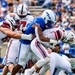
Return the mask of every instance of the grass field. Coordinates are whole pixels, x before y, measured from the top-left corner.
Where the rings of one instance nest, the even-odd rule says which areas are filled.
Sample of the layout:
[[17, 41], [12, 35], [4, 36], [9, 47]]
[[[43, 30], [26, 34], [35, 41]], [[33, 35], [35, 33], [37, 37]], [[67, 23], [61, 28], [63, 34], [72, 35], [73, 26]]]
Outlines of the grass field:
[[[6, 75], [11, 75], [9, 73]], [[2, 75], [1, 72], [0, 75]]]

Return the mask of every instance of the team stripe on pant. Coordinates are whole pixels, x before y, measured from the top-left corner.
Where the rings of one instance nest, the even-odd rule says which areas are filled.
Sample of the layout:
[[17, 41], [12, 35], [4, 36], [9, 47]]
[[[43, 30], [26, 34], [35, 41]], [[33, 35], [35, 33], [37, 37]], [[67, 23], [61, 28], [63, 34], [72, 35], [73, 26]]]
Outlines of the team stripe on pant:
[[48, 56], [42, 45], [40, 44], [41, 43], [36, 40], [35, 43], [35, 45], [37, 49], [41, 54], [43, 57], [44, 58]]
[[20, 42], [19, 46], [18, 57], [18, 63], [19, 61], [20, 53], [22, 44]]
[[8, 48], [6, 56], [6, 64], [8, 61], [8, 56], [11, 45], [13, 41], [11, 40], [9, 45]]

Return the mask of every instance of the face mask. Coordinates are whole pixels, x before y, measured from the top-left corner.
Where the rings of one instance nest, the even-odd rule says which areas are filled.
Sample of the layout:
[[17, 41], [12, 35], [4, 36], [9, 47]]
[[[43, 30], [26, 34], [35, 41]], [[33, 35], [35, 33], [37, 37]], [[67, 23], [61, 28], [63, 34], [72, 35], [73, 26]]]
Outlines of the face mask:
[[49, 29], [47, 28], [52, 28], [54, 25], [54, 23], [48, 20], [47, 24], [45, 24], [46, 28]]

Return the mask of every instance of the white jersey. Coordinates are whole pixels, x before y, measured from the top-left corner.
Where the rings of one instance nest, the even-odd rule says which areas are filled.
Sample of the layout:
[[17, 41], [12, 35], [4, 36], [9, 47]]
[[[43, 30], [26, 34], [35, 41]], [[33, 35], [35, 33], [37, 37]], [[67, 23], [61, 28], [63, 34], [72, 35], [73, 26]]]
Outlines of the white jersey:
[[[44, 32], [43, 30], [43, 36], [48, 37], [50, 39], [59, 40], [63, 38], [64, 32], [64, 31], [58, 28], [54, 28], [50, 29], [46, 29]], [[43, 44], [45, 44], [43, 45], [48, 47], [49, 46], [50, 48], [50, 44], [51, 43], [47, 42], [40, 41], [38, 34], [37, 32], [36, 35], [36, 39]], [[52, 48], [52, 45], [51, 46]]]
[[[0, 31], [0, 45], [1, 45], [5, 42], [9, 40], [9, 37], [7, 35]], [[3, 21], [0, 25], [1, 27], [10, 28], [8, 29], [12, 30], [12, 25], [6, 20], [7, 21]]]
[[[20, 22], [20, 26], [14, 31], [17, 32], [22, 32], [22, 30], [25, 30], [27, 24], [31, 22], [33, 20], [33, 16], [31, 15], [27, 15], [26, 17], [22, 18], [21, 18]], [[18, 39], [10, 38], [13, 40], [17, 40]]]
[[[26, 45], [21, 43], [19, 49], [20, 51], [19, 56], [19, 60], [18, 64], [24, 67], [28, 61], [27, 54], [29, 53], [30, 49], [30, 45]], [[27, 26], [33, 19], [33, 16], [29, 15], [28, 15], [23, 19], [22, 18], [22, 22], [24, 20], [27, 20], [26, 23]], [[24, 32], [26, 28], [27, 27], [23, 27]], [[21, 28], [22, 28], [22, 27], [21, 26]], [[26, 61], [26, 59], [27, 59], [27, 60]]]
[[62, 30], [58, 28], [53, 28], [51, 29], [45, 29], [47, 30], [43, 31], [43, 35], [51, 39], [60, 40], [63, 36], [63, 30]]
[[33, 18], [34, 19], [32, 15], [28, 15], [24, 18], [21, 18], [20, 22], [21, 24], [19, 28], [17, 29], [20, 30], [21, 30], [25, 28], [27, 24], [29, 24], [32, 20], [33, 22]]

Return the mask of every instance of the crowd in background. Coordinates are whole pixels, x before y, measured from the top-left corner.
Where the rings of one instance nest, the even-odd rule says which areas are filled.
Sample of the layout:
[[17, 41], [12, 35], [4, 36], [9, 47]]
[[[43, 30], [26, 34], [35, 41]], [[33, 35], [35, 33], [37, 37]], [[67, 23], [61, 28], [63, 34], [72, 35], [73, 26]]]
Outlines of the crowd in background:
[[[21, 3], [25, 3], [29, 6], [43, 6], [41, 7], [47, 9], [45, 8], [50, 9], [51, 9], [55, 11], [57, 15], [57, 19], [56, 26], [60, 26], [65, 28], [67, 30], [72, 30], [75, 34], [75, 0], [0, 0], [0, 22], [2, 22], [3, 21], [6, 14], [12, 12], [16, 12], [16, 7]], [[61, 49], [61, 53], [68, 54], [66, 55], [70, 54], [69, 57], [75, 57], [75, 44], [71, 46], [67, 45], [69, 44], [65, 44], [63, 45], [60, 41]]]

